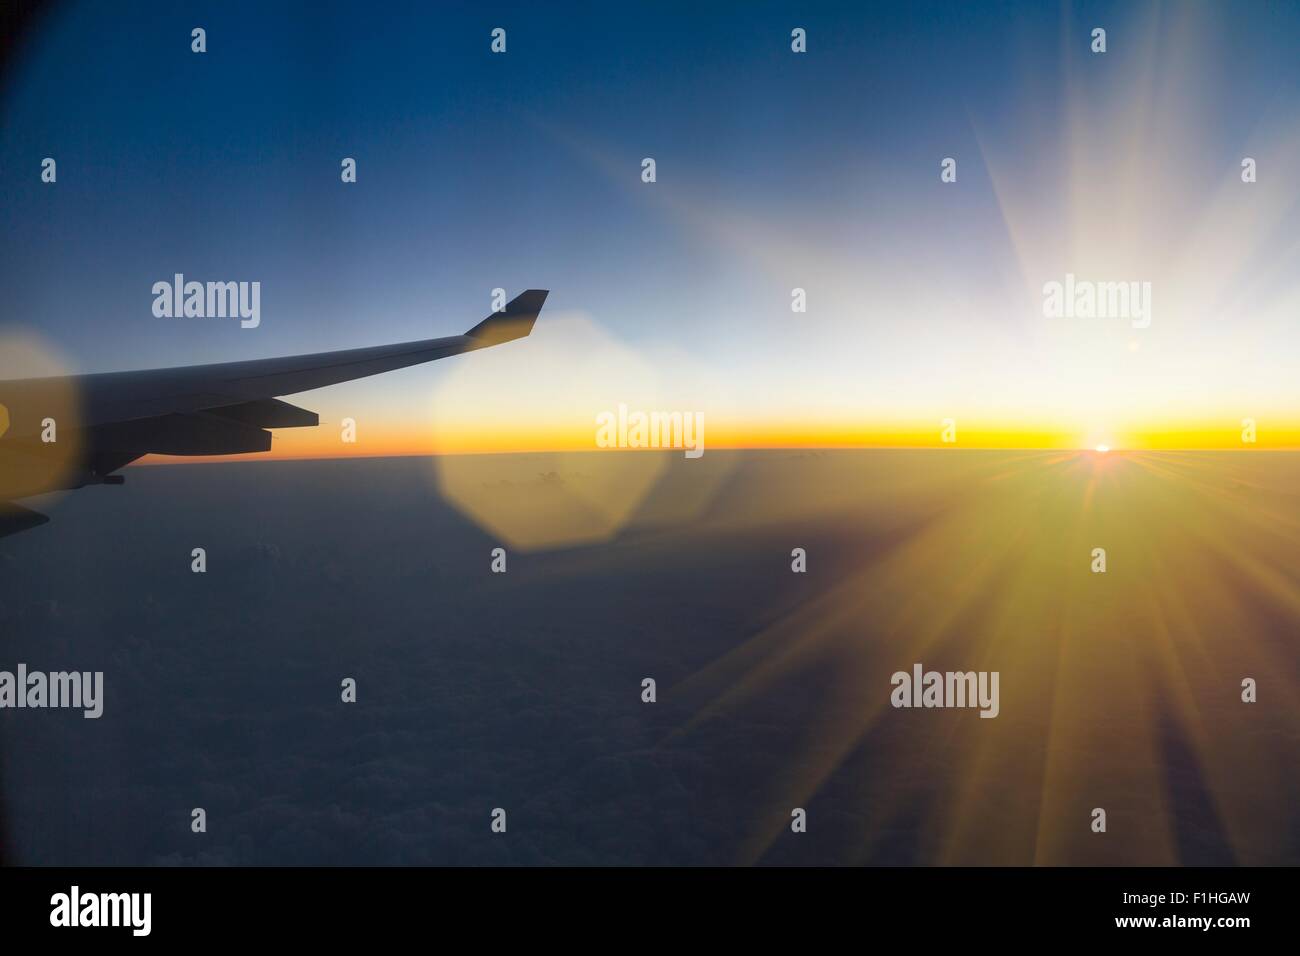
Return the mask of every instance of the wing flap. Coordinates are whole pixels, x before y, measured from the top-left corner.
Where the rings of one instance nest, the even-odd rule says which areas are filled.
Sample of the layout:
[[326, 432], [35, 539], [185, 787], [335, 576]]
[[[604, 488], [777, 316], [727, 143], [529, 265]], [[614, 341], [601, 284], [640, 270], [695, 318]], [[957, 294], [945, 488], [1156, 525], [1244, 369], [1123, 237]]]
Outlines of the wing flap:
[[98, 426], [93, 430], [93, 443], [97, 453], [116, 452], [136, 455], [155, 454], [190, 456], [244, 454], [270, 450], [272, 437], [270, 432], [259, 427], [201, 412], [190, 414], [170, 414], [151, 419], [137, 420]]
[[262, 428], [314, 427], [319, 424], [319, 414], [277, 399], [263, 399], [236, 405], [212, 408], [206, 414]]

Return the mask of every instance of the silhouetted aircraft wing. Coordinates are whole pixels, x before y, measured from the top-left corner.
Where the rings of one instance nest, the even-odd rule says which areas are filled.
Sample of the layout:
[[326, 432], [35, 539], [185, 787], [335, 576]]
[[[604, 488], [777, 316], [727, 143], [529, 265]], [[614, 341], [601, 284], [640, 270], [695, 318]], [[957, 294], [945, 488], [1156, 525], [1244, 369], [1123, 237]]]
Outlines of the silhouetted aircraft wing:
[[[89, 426], [151, 418], [161, 415], [235, 409], [240, 412], [222, 411], [223, 416], [254, 426], [259, 416], [244, 409], [244, 405], [283, 395], [289, 395], [431, 361], [528, 336], [547, 296], [546, 290], [529, 290], [514, 298], [501, 313], [495, 313], [464, 334], [414, 342], [341, 351], [202, 366], [86, 375], [77, 379], [82, 397], [82, 425]], [[268, 421], [265, 427], [317, 424], [306, 419], [278, 424]]]
[[[121, 483], [112, 473], [137, 458], [150, 453], [193, 456], [253, 453], [271, 449], [271, 428], [317, 426], [318, 415], [277, 398], [427, 362], [521, 338], [530, 333], [548, 294], [546, 290], [528, 290], [462, 335], [376, 347], [201, 366], [0, 382], [0, 485], [0, 503], [47, 491], [99, 483]], [[15, 511], [0, 520], [0, 536], [40, 524], [36, 513]], [[51, 417], [66, 424], [55, 446], [41, 442], [42, 429]]]

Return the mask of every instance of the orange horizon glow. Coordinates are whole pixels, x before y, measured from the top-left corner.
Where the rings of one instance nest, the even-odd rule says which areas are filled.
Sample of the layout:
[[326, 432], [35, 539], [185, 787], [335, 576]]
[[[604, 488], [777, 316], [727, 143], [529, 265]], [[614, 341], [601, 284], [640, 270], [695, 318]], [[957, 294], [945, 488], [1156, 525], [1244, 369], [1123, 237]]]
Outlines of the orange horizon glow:
[[[945, 443], [939, 438], [939, 426], [918, 423], [856, 428], [826, 424], [811, 425], [707, 423], [704, 450], [968, 449], [973, 450], [1075, 451], [1097, 453], [1156, 451], [1300, 450], [1300, 425], [1260, 430], [1255, 443], [1243, 443], [1239, 427], [1212, 428], [1188, 424], [1161, 429], [1136, 428], [1095, 438], [1052, 427], [1010, 428], [976, 424], [959, 427], [957, 442]], [[323, 424], [320, 428], [276, 431], [272, 451], [254, 454], [204, 457], [193, 459], [151, 455], [139, 461], [146, 464], [265, 460], [318, 460], [379, 457], [641, 451], [674, 451], [670, 449], [597, 448], [593, 428], [551, 428], [538, 431], [506, 428], [484, 431], [458, 427], [411, 431], [394, 426], [368, 426], [363, 439], [353, 444], [342, 444], [335, 429]]]

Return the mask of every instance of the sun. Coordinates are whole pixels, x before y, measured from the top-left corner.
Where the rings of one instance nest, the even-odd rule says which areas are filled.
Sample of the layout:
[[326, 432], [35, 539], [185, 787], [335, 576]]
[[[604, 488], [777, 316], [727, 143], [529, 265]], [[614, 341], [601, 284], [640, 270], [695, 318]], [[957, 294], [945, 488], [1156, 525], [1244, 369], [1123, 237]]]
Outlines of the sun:
[[1105, 444], [1098, 444], [1095, 449], [1099, 453], [1105, 453], [1110, 450], [1109, 446]]

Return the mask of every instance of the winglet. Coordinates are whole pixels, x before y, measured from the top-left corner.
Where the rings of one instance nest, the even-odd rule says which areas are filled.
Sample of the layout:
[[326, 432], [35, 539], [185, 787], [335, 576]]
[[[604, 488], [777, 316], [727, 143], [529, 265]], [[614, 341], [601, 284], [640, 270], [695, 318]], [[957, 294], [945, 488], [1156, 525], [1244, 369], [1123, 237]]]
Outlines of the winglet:
[[503, 311], [494, 313], [467, 332], [465, 336], [479, 340], [485, 346], [499, 344], [529, 335], [548, 295], [548, 290], [527, 290], [510, 301]]

